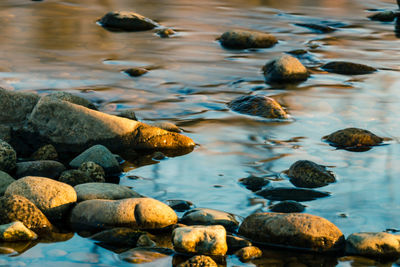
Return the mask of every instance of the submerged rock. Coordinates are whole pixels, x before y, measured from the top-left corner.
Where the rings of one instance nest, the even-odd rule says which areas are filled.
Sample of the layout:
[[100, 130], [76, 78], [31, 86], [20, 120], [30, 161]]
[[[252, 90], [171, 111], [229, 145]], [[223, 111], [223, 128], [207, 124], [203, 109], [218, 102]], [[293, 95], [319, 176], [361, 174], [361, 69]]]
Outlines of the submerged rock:
[[283, 200], [305, 201], [309, 201], [324, 197], [330, 196], [330, 194], [326, 192], [323, 192], [310, 189], [295, 188], [283, 187], [278, 187], [274, 188], [267, 188], [260, 191], [256, 192], [256, 194], [270, 200], [285, 201]]
[[90, 237], [92, 239], [100, 242], [117, 246], [126, 247], [135, 247], [140, 236], [146, 233], [142, 231], [129, 228], [124, 228], [118, 227], [120, 228], [115, 228], [108, 230], [103, 231], [96, 234]]
[[240, 183], [246, 187], [248, 189], [252, 191], [257, 191], [262, 189], [262, 188], [270, 183], [270, 181], [262, 177], [259, 177], [251, 175], [251, 176], [244, 178], [239, 179], [239, 183]]
[[211, 257], [203, 255], [196, 255], [184, 262], [176, 266], [179, 267], [218, 267], [218, 266], [214, 260]]
[[157, 35], [158, 35], [162, 38], [168, 38], [176, 33], [175, 32], [173, 29], [169, 28], [165, 28], [157, 30]]
[[258, 95], [254, 96], [250, 95], [251, 96], [242, 96], [235, 99], [228, 103], [228, 107], [234, 111], [244, 114], [263, 117], [270, 119], [287, 119], [288, 115], [286, 113], [279, 103], [272, 98], [264, 96]]
[[250, 246], [242, 248], [236, 252], [235, 251], [235, 255], [243, 262], [246, 262], [254, 259], [262, 257], [262, 251], [257, 247], [253, 246]]
[[24, 92], [17, 92], [4, 89], [0, 87], [0, 123], [2, 124], [4, 123], [19, 124], [23, 123], [27, 117], [31, 112], [38, 101], [39, 97], [37, 94]]
[[379, 137], [367, 130], [356, 128], [348, 128], [341, 130], [339, 130], [329, 135], [323, 137], [322, 139], [326, 140], [330, 145], [341, 148], [348, 148], [365, 147], [378, 145], [383, 142], [383, 138]]
[[393, 20], [397, 17], [395, 13], [396, 12], [390, 11], [383, 11], [374, 14], [370, 16], [368, 16], [368, 18], [375, 21], [390, 22], [395, 21]]
[[287, 201], [282, 201], [273, 205], [272, 205], [269, 207], [270, 211], [274, 212], [283, 213], [297, 213], [302, 212], [305, 210], [305, 206], [300, 203], [296, 201], [286, 200]]
[[0, 140], [0, 170], [8, 173], [9, 172], [15, 169], [16, 165], [17, 155], [16, 157], [16, 152], [11, 145], [10, 145], [6, 142], [2, 140]]
[[141, 15], [133, 12], [119, 11], [113, 11], [115, 12], [110, 12], [103, 16], [99, 21], [102, 26], [106, 28], [116, 29], [126, 31], [143, 31], [150, 30], [158, 26], [156, 22], [152, 21], [152, 20]]
[[167, 257], [175, 253], [171, 250], [166, 248], [148, 248], [140, 247], [138, 248], [134, 248], [119, 254], [119, 258], [130, 263], [138, 264], [149, 263], [150, 263], [157, 260], [161, 258]]
[[134, 67], [136, 68], [131, 68], [124, 70], [124, 74], [125, 73], [132, 77], [138, 77], [143, 75], [147, 73], [148, 71], [147, 69], [138, 67]]
[[193, 207], [193, 203], [189, 201], [183, 200], [166, 200], [167, 204], [174, 210], [180, 212], [186, 211], [192, 208]]
[[18, 221], [14, 221], [14, 222], [7, 224], [0, 225], [0, 240], [3, 241], [9, 242], [22, 241], [26, 241], [33, 240], [37, 239], [37, 234], [32, 231], [25, 226], [22, 222]]
[[91, 182], [93, 183], [87, 183], [76, 185], [74, 188], [77, 193], [78, 202], [95, 199], [118, 200], [120, 199], [133, 198], [143, 197], [142, 196], [128, 187], [116, 184], [108, 183], [97, 183]]
[[260, 48], [268, 48], [274, 46], [278, 41], [276, 37], [271, 34], [253, 31], [241, 30], [232, 30], [224, 33], [219, 37], [219, 41], [223, 47], [234, 49]]
[[289, 55], [283, 55], [270, 61], [265, 64], [262, 69], [267, 83], [283, 83], [300, 82], [308, 79], [309, 75], [308, 71], [298, 59]]
[[221, 225], [225, 227], [229, 231], [235, 231], [239, 225], [239, 223], [233, 214], [217, 210], [212, 209], [200, 208], [195, 208], [185, 213], [181, 219], [181, 223], [188, 225]]
[[53, 179], [58, 179], [62, 172], [66, 170], [65, 166], [61, 163], [56, 161], [50, 160], [37, 160], [39, 161], [34, 161], [20, 162], [16, 164], [16, 177], [19, 178], [27, 176], [36, 176], [45, 177]]
[[302, 27], [305, 27], [310, 29], [319, 33], [329, 33], [335, 31], [336, 29], [326, 25], [317, 24], [307, 23], [296, 23], [295, 25]]
[[369, 74], [374, 72], [378, 70], [368, 65], [367, 65], [349, 62], [339, 61], [334, 61], [326, 64], [321, 67], [325, 71], [339, 74], [350, 75], [356, 75]]
[[288, 175], [290, 178], [291, 183], [298, 187], [314, 188], [318, 187], [322, 187], [327, 185], [336, 181], [335, 177], [331, 172], [326, 170], [326, 167], [307, 160], [300, 160], [292, 164], [290, 168], [289, 167]]
[[400, 236], [387, 233], [383, 232], [365, 232], [361, 233], [354, 233], [348, 236], [346, 243], [346, 253], [352, 255], [358, 255], [377, 258], [388, 258], [397, 259], [400, 255]]
[[11, 177], [8, 173], [1, 171], [0, 172], [0, 196], [3, 196], [8, 186], [15, 181], [15, 179]]
[[57, 160], [58, 158], [58, 154], [55, 147], [53, 145], [49, 144], [48, 144], [41, 147], [31, 155], [31, 158], [34, 160]]
[[344, 249], [345, 239], [340, 230], [333, 224], [324, 218], [309, 214], [293, 213], [289, 214], [277, 213], [257, 213], [249, 216], [242, 223], [239, 230], [239, 234], [249, 238], [254, 241], [266, 244], [293, 248], [304, 249], [319, 252], [336, 250], [340, 250]]

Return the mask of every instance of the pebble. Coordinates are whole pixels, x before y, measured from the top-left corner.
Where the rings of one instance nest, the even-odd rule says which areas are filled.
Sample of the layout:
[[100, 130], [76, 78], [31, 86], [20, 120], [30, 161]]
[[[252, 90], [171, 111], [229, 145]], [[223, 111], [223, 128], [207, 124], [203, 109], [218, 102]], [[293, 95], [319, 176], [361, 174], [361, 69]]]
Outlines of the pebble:
[[191, 209], [193, 207], [193, 203], [189, 201], [183, 200], [166, 200], [167, 204], [174, 210], [180, 212], [186, 211]]
[[165, 28], [157, 30], [157, 35], [158, 35], [162, 38], [168, 38], [173, 35], [177, 33], [172, 29], [170, 28]]
[[267, 83], [286, 83], [299, 82], [304, 81], [308, 79], [309, 75], [307, 68], [296, 58], [289, 55], [282, 55], [268, 62], [264, 65], [262, 69]]
[[80, 170], [67, 170], [62, 173], [61, 174], [58, 180], [59, 181], [63, 183], [65, 183], [71, 186], [75, 186], [80, 184], [91, 183], [89, 182], [94, 182], [93, 180], [87, 173]]
[[14, 221], [14, 222], [7, 224], [0, 225], [0, 240], [8, 242], [22, 241], [26, 241], [33, 240], [37, 239], [37, 234], [27, 228], [22, 222], [18, 221]]
[[252, 243], [249, 241], [241, 237], [234, 236], [229, 234], [227, 234], [226, 238], [229, 251], [234, 252], [240, 249], [245, 247], [252, 246]]
[[133, 12], [121, 11], [113, 11], [115, 12], [110, 12], [103, 16], [99, 21], [102, 26], [106, 28], [116, 29], [126, 31], [143, 31], [150, 30], [158, 26], [158, 24], [150, 19], [143, 16], [139, 14]]
[[[80, 170], [86, 173], [93, 181], [94, 182], [105, 182], [105, 172], [103, 168], [99, 165], [94, 162], [90, 161], [85, 161], [80, 165], [79, 170]], [[119, 163], [118, 159], [116, 157], [117, 162]]]
[[49, 144], [48, 144], [41, 147], [37, 150], [31, 155], [31, 159], [38, 161], [39, 160], [50, 160], [57, 161], [58, 157], [58, 154], [55, 147], [53, 145]]
[[127, 228], [118, 227], [116, 228], [115, 228], [99, 232], [90, 237], [91, 239], [107, 244], [109, 244], [122, 247], [133, 247], [137, 246], [137, 242], [138, 240], [145, 232], [138, 230]]
[[201, 255], [197, 255], [192, 257], [186, 261], [176, 266], [179, 267], [218, 267], [217, 263], [210, 257], [209, 256]]
[[262, 257], [262, 251], [257, 247], [253, 246], [250, 246], [242, 248], [236, 252], [235, 251], [235, 255], [243, 262], [246, 262], [254, 259]]
[[247, 96], [242, 96], [237, 98], [233, 100], [227, 104], [230, 109], [239, 113], [271, 119], [287, 119], [288, 115], [282, 107], [277, 101], [272, 98], [260, 95], [251, 95]]
[[324, 25], [319, 24], [305, 23], [296, 23], [295, 25], [302, 27], [305, 27], [310, 29], [318, 33], [330, 33], [334, 31], [336, 31], [336, 29], [332, 27]]
[[374, 72], [378, 70], [368, 65], [367, 65], [349, 62], [339, 61], [333, 61], [323, 65], [321, 68], [326, 71], [329, 72], [340, 74], [349, 75], [356, 75], [369, 74]]
[[296, 201], [286, 200], [287, 201], [282, 201], [273, 205], [272, 205], [269, 207], [270, 211], [274, 212], [283, 213], [296, 213], [302, 212], [304, 211], [306, 206], [305, 206], [300, 203]]
[[261, 48], [269, 48], [275, 45], [278, 41], [276, 37], [271, 34], [253, 31], [241, 30], [232, 30], [224, 33], [218, 39], [222, 46], [226, 48], [233, 49]]
[[339, 130], [329, 135], [323, 137], [322, 139], [326, 140], [330, 145], [341, 148], [350, 148], [365, 147], [378, 145], [383, 142], [383, 138], [380, 137], [367, 130], [356, 128], [348, 128]]
[[254, 192], [262, 189], [262, 188], [270, 183], [270, 181], [262, 177], [259, 177], [251, 175], [248, 177], [239, 179], [239, 183], [240, 183], [246, 187], [248, 189]]
[[146, 248], [140, 247], [138, 248], [134, 248], [120, 254], [119, 253], [119, 258], [130, 263], [137, 264], [150, 263], [160, 259], [163, 258], [170, 256], [174, 253], [172, 250], [165, 248]]
[[147, 73], [148, 71], [148, 70], [144, 68], [137, 67], [135, 68], [131, 68], [124, 70], [124, 74], [125, 73], [132, 77], [138, 77], [143, 75]]

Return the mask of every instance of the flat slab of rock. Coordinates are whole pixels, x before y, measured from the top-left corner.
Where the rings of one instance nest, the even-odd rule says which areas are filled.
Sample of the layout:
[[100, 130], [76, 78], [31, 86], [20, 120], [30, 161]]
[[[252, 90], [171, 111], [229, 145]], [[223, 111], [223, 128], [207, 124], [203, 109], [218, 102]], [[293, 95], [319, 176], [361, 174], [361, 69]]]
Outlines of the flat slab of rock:
[[9, 172], [16, 168], [16, 152], [11, 145], [4, 141], [0, 139], [0, 170], [2, 171]]
[[229, 231], [235, 231], [239, 225], [239, 223], [233, 214], [217, 210], [212, 209], [200, 208], [195, 208], [185, 213], [181, 219], [181, 223], [188, 225], [221, 225], [225, 227]]
[[20, 241], [26, 241], [33, 240], [37, 239], [37, 234], [32, 231], [26, 227], [23, 223], [19, 221], [16, 221], [11, 223], [7, 224], [0, 225], [0, 240], [3, 241], [9, 242]]
[[264, 96], [258, 95], [254, 96], [242, 96], [235, 99], [228, 103], [228, 107], [234, 111], [244, 114], [255, 116], [258, 116], [270, 119], [287, 119], [288, 115], [279, 103], [272, 98]]
[[323, 70], [334, 73], [348, 75], [356, 75], [369, 74], [374, 72], [378, 70], [368, 65], [367, 65], [349, 62], [339, 61], [334, 61], [326, 64], [321, 67]]
[[348, 149], [365, 147], [374, 146], [378, 145], [382, 143], [384, 139], [378, 136], [367, 130], [362, 129], [358, 128], [348, 128], [339, 130], [329, 135], [323, 137], [322, 139], [326, 140], [331, 145], [336, 147]]
[[326, 167], [307, 160], [300, 160], [292, 164], [288, 171], [288, 175], [291, 183], [298, 187], [315, 188], [325, 186], [336, 181], [335, 176], [331, 172], [326, 170]]
[[113, 11], [115, 12], [110, 12], [103, 16], [99, 21], [102, 26], [106, 28], [115, 29], [126, 31], [143, 31], [150, 30], [158, 26], [158, 24], [150, 19], [143, 16], [139, 14], [133, 12], [119, 11]]
[[300, 82], [308, 79], [309, 75], [308, 71], [298, 59], [289, 55], [282, 55], [268, 62], [264, 65], [262, 69], [264, 73], [265, 78], [267, 83], [285, 83]]
[[70, 219], [71, 224], [78, 229], [103, 229], [117, 227], [129, 227], [139, 229], [157, 229], [166, 227], [177, 223], [178, 219], [176, 213], [167, 205], [157, 200], [150, 198], [128, 198], [130, 199], [116, 200], [101, 200], [99, 199], [89, 200], [81, 202], [73, 208]]
[[329, 251], [340, 250], [344, 249], [345, 241], [343, 234], [334, 224], [323, 218], [315, 215], [296, 213], [289, 214], [279, 213], [259, 213], [248, 216], [242, 223], [239, 230], [239, 234], [251, 239], [251, 241], [283, 247], [303, 249], [320, 252]]
[[194, 226], [180, 227], [175, 229], [172, 234], [172, 239], [175, 250], [179, 252], [192, 254], [219, 255], [225, 255], [228, 249], [226, 241], [226, 231], [224, 227], [220, 225], [216, 225], [212, 226]]
[[0, 196], [3, 196], [8, 186], [16, 180], [13, 178], [8, 174], [6, 172], [0, 171]]
[[267, 188], [256, 192], [256, 194], [270, 200], [285, 201], [283, 200], [305, 201], [309, 201], [324, 197], [330, 196], [329, 192], [325, 192], [309, 189], [298, 188], [282, 187], [278, 187], [274, 188]]
[[63, 164], [57, 161], [49, 160], [40, 160], [36, 161], [18, 162], [16, 165], [16, 177], [19, 178], [27, 176], [34, 176], [45, 177], [53, 179], [57, 179], [66, 168]]
[[27, 117], [31, 112], [38, 101], [40, 97], [36, 94], [32, 93], [12, 91], [0, 88], [0, 123], [2, 124], [6, 123], [15, 124], [21, 124]]
[[354, 233], [348, 236], [346, 243], [346, 253], [352, 255], [358, 255], [377, 258], [398, 258], [400, 255], [400, 236], [387, 233], [383, 232], [364, 232], [362, 233]]
[[84, 201], [86, 200], [97, 199], [116, 200], [130, 198], [138, 198], [142, 196], [128, 187], [116, 184], [108, 183], [83, 183], [85, 184], [80, 184], [74, 187], [75, 191], [77, 192], [77, 196], [78, 202]]
[[278, 41], [276, 37], [271, 34], [253, 31], [241, 30], [232, 30], [224, 33], [219, 37], [219, 41], [223, 47], [233, 49], [261, 48], [268, 48], [274, 46]]

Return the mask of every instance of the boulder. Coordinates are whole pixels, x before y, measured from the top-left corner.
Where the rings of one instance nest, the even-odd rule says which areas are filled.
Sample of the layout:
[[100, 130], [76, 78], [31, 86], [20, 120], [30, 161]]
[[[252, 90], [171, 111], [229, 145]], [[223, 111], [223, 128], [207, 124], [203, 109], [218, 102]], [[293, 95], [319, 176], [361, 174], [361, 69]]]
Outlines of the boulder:
[[130, 198], [138, 198], [142, 197], [142, 196], [128, 187], [116, 184], [108, 183], [98, 183], [92, 182], [94, 183], [87, 183], [76, 185], [74, 188], [77, 193], [77, 198], [79, 202], [87, 200], [95, 199], [116, 200]]
[[85, 161], [87, 162], [84, 162], [80, 165], [79, 170], [84, 172], [91, 178], [93, 182], [105, 182], [105, 173], [104, 168], [94, 162], [90, 161]]
[[194, 226], [180, 227], [175, 229], [172, 234], [172, 238], [174, 249], [178, 252], [193, 254], [218, 255], [225, 255], [228, 249], [226, 241], [226, 231], [224, 227], [220, 225], [216, 225], [212, 226]]
[[292, 164], [289, 169], [288, 174], [291, 183], [298, 187], [314, 188], [318, 187], [322, 187], [327, 185], [336, 181], [335, 177], [332, 172], [326, 170], [326, 167], [307, 160], [300, 160]]
[[239, 234], [251, 239], [252, 241], [282, 247], [288, 247], [302, 249], [319, 252], [340, 250], [344, 249], [345, 240], [341, 231], [332, 223], [321, 217], [309, 214], [295, 213], [286, 214], [282, 213], [257, 213], [249, 216], [244, 220], [239, 229]]
[[358, 255], [377, 258], [389, 258], [396, 259], [400, 257], [400, 236], [383, 232], [363, 232], [361, 233], [354, 233], [348, 236], [346, 243], [346, 253], [352, 255]]
[[248, 96], [242, 96], [237, 98], [233, 100], [227, 104], [229, 108], [236, 112], [248, 115], [258, 116], [270, 119], [287, 119], [288, 115], [287, 114], [278, 102], [273, 99], [269, 97], [258, 95], [254, 96], [250, 95]]
[[81, 184], [89, 183], [94, 182], [93, 180], [87, 173], [80, 170], [67, 170], [62, 173], [61, 174], [58, 180], [59, 181], [63, 183], [65, 183], [71, 186], [75, 186]]
[[125, 247], [135, 247], [140, 236], [141, 236], [146, 233], [144, 232], [139, 230], [135, 230], [130, 228], [124, 228], [119, 227], [108, 230], [102, 231], [90, 237], [92, 239], [99, 242], [116, 246]]
[[176, 266], [179, 267], [218, 267], [217, 263], [210, 257], [209, 256], [201, 255], [197, 255], [192, 257], [186, 261]]
[[303, 201], [309, 201], [321, 198], [330, 196], [330, 193], [326, 192], [309, 189], [298, 188], [282, 187], [271, 188], [270, 186], [266, 188], [256, 192], [256, 194], [270, 200], [282, 201], [286, 200]]
[[326, 140], [330, 145], [341, 148], [348, 148], [365, 147], [378, 145], [382, 143], [384, 139], [374, 134], [367, 130], [356, 128], [348, 128], [339, 130], [329, 135], [323, 137], [322, 139]]
[[6, 142], [2, 140], [0, 140], [0, 171], [9, 172], [16, 168], [16, 160], [17, 159], [15, 150]]
[[29, 200], [34, 204], [51, 220], [61, 220], [68, 212], [70, 208], [77, 200], [77, 196], [74, 188], [69, 185], [48, 178], [40, 177], [27, 176], [16, 181], [9, 185], [4, 195], [17, 195], [22, 196]]
[[22, 241], [26, 241], [33, 240], [37, 239], [37, 234], [32, 231], [25, 226], [22, 222], [18, 221], [14, 221], [14, 222], [7, 224], [0, 225], [0, 240], [3, 241], [9, 242]]
[[8, 174], [6, 172], [0, 171], [0, 196], [3, 196], [8, 186], [16, 180], [13, 178]]
[[55, 162], [58, 158], [58, 154], [55, 147], [53, 145], [49, 144], [48, 144], [41, 147], [31, 155], [31, 159], [36, 160], [55, 160]]
[[58, 179], [62, 172], [66, 170], [65, 166], [61, 163], [56, 161], [50, 160], [38, 160], [36, 161], [18, 162], [16, 165], [16, 172], [15, 177], [19, 178], [27, 176], [34, 176], [45, 177], [53, 179]]
[[221, 225], [225, 227], [229, 231], [235, 231], [239, 225], [239, 223], [233, 214], [217, 210], [212, 209], [200, 208], [195, 208], [185, 213], [181, 219], [181, 223], [188, 225]]
[[276, 37], [271, 34], [253, 31], [243, 30], [232, 30], [224, 33], [219, 37], [219, 41], [223, 47], [231, 49], [237, 49], [258, 48], [268, 48], [274, 46], [278, 41]]
[[266, 63], [266, 64], [262, 69], [264, 73], [265, 78], [267, 83], [283, 83], [300, 82], [308, 79], [309, 74], [308, 71], [298, 59], [289, 55], [283, 55], [276, 58]]
[[0, 88], [0, 124], [21, 124], [27, 117], [31, 112], [39, 99], [38, 95], [33, 93], [21, 92], [12, 91]]
[[269, 210], [273, 212], [284, 213], [291, 213], [302, 212], [304, 211], [306, 206], [305, 206], [300, 203], [296, 201], [286, 200], [287, 201], [282, 201], [278, 203], [274, 204], [269, 207]]
[[253, 246], [250, 246], [242, 248], [241, 249], [235, 252], [235, 254], [242, 262], [246, 262], [254, 259], [262, 257], [262, 251], [257, 247]]
[[143, 16], [139, 14], [133, 12], [119, 11], [115, 11], [113, 12], [109, 12], [100, 19], [99, 22], [103, 27], [107, 28], [120, 30], [125, 31], [143, 31], [150, 30], [158, 26], [158, 24], [150, 19]]
[[349, 75], [359, 75], [372, 73], [378, 70], [368, 65], [367, 65], [349, 62], [339, 61], [333, 61], [323, 65], [321, 68], [326, 71], [329, 72], [340, 74]]
[[0, 139], [6, 142], [10, 142], [11, 140], [11, 133], [12, 127], [10, 125], [0, 124]]

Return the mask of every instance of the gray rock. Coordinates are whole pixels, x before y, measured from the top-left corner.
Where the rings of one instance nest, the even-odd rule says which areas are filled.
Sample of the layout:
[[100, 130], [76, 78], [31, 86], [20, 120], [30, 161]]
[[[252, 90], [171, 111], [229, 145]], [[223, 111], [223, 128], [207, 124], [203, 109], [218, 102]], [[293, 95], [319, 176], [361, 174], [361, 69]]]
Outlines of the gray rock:
[[286, 200], [287, 201], [282, 201], [273, 205], [272, 205], [269, 207], [270, 211], [274, 212], [285, 213], [291, 213], [302, 212], [305, 210], [305, 206], [300, 203], [296, 201]]
[[8, 123], [13, 124], [21, 124], [27, 117], [31, 112], [39, 99], [39, 95], [32, 93], [20, 92], [12, 91], [0, 88], [0, 124]]
[[241, 30], [231, 30], [223, 33], [219, 39], [221, 45], [227, 48], [234, 49], [260, 48], [268, 48], [274, 46], [278, 41], [276, 37], [271, 34], [253, 31]]
[[49, 97], [55, 99], [62, 100], [75, 104], [83, 106], [90, 109], [97, 110], [96, 106], [90, 101], [82, 97], [66, 92], [55, 92], [43, 97]]
[[93, 182], [105, 182], [105, 173], [104, 168], [94, 162], [90, 161], [85, 161], [87, 162], [83, 162], [80, 166], [79, 169], [89, 175]]
[[55, 147], [53, 145], [49, 144], [41, 147], [31, 155], [31, 158], [34, 160], [57, 160], [58, 158], [58, 154]]
[[374, 72], [378, 70], [368, 65], [367, 65], [349, 62], [339, 61], [334, 61], [323, 65], [321, 68], [326, 71], [329, 72], [340, 74], [349, 75], [356, 75], [369, 74]]
[[80, 184], [74, 187], [77, 194], [78, 202], [84, 201], [86, 200], [97, 199], [116, 200], [130, 198], [138, 198], [142, 196], [131, 189], [125, 186], [109, 183], [83, 183], [85, 184]]
[[[137, 67], [135, 68], [131, 68], [124, 70], [124, 74], [125, 73], [132, 77], [138, 77], [143, 75], [147, 73], [148, 71], [148, 70], [144, 68]], [[124, 117], [123, 115], [122, 117]]]
[[7, 224], [0, 225], [0, 240], [3, 241], [9, 242], [22, 241], [26, 241], [33, 240], [37, 239], [37, 234], [32, 231], [26, 227], [23, 223], [19, 221], [16, 221], [11, 223]]
[[63, 183], [65, 183], [71, 186], [75, 186], [81, 184], [89, 183], [94, 182], [92, 178], [85, 172], [80, 170], [67, 170], [62, 173], [61, 174], [58, 180], [59, 181]]
[[400, 255], [400, 236], [387, 233], [383, 232], [365, 232], [361, 233], [354, 233], [348, 236], [346, 243], [346, 253], [352, 255], [358, 255], [377, 258], [390, 258], [397, 259]]
[[251, 175], [248, 177], [239, 179], [239, 183], [246, 187], [248, 189], [252, 191], [257, 191], [262, 189], [262, 188], [270, 183], [270, 181], [262, 177], [259, 177]]
[[229, 231], [235, 231], [239, 225], [239, 223], [233, 214], [217, 210], [212, 209], [200, 208], [195, 208], [185, 213], [181, 219], [181, 223], [188, 225], [221, 225], [225, 227]]
[[62, 172], [66, 170], [65, 166], [61, 163], [56, 161], [50, 160], [40, 160], [36, 161], [18, 162], [16, 165], [16, 177], [19, 178], [27, 176], [36, 176], [45, 177], [53, 179], [58, 179]]
[[167, 204], [174, 210], [180, 212], [186, 211], [192, 208], [193, 207], [193, 203], [189, 201], [183, 200], [166, 200]]
[[18, 180], [9, 185], [4, 195], [17, 195], [25, 197], [38, 207], [50, 220], [60, 220], [66, 215], [70, 208], [77, 200], [77, 196], [74, 188], [69, 185], [48, 178], [28, 176]]
[[242, 248], [252, 246], [252, 243], [249, 241], [243, 238], [227, 234], [226, 238], [229, 251], [234, 252]]
[[329, 135], [323, 137], [322, 139], [326, 140], [330, 145], [341, 148], [350, 148], [365, 147], [378, 145], [383, 142], [383, 138], [379, 137], [367, 130], [356, 128], [348, 128], [339, 130]]
[[314, 188], [318, 187], [322, 187], [332, 183], [336, 182], [335, 177], [332, 172], [326, 170], [326, 167], [307, 160], [300, 160], [292, 164], [288, 171], [288, 175], [291, 179], [290, 180], [291, 183], [298, 187]]
[[16, 168], [16, 153], [14, 149], [6, 142], [2, 140], [0, 140], [0, 170], [2, 171], [9, 172]]
[[396, 12], [390, 11], [383, 11], [374, 14], [370, 16], [368, 16], [368, 18], [375, 21], [390, 22], [395, 21], [393, 20], [397, 17], [395, 13]]
[[108, 230], [102, 231], [90, 237], [92, 239], [96, 241], [98, 241], [102, 243], [109, 244], [122, 247], [135, 247], [140, 236], [141, 236], [146, 233], [144, 232], [139, 230], [135, 230], [130, 228], [124, 228], [119, 227]]
[[265, 78], [267, 83], [285, 83], [298, 82], [303, 81], [307, 79], [309, 75], [308, 71], [298, 59], [293, 57], [289, 55], [283, 55], [276, 58], [266, 63], [266, 64], [262, 69], [264, 73]]
[[13, 178], [8, 174], [2, 171], [0, 171], [0, 196], [3, 196], [8, 186], [16, 180]]
[[251, 239], [253, 241], [273, 245], [303, 249], [320, 252], [327, 251], [340, 250], [344, 249], [344, 237], [340, 230], [333, 224], [327, 220], [321, 217], [309, 214], [295, 213], [286, 214], [280, 213], [257, 213], [249, 216], [242, 223], [239, 230], [239, 234]]
[[211, 255], [225, 255], [228, 249], [226, 241], [226, 231], [224, 227], [220, 225], [215, 225], [213, 226], [194, 226], [180, 227], [175, 229], [172, 234], [172, 239], [175, 250], [179, 252], [185, 253], [189, 253]]
[[131, 120], [138, 121], [137, 116], [136, 118], [136, 114], [134, 110], [135, 109], [129, 109], [121, 111], [118, 115], [120, 117], [131, 119]]
[[73, 208], [70, 220], [72, 226], [78, 229], [101, 229], [117, 227], [129, 227], [139, 229], [157, 229], [166, 227], [175, 224], [178, 220], [177, 216], [173, 210], [165, 204], [157, 200], [149, 198], [128, 198], [130, 199], [116, 200], [101, 200], [99, 199], [89, 200], [81, 202]]
[[126, 31], [141, 31], [150, 30], [158, 26], [158, 24], [150, 19], [143, 16], [139, 14], [132, 12], [118, 11], [110, 12], [105, 15], [101, 18], [99, 22], [103, 27], [108, 28], [121, 30]]
[[228, 107], [234, 111], [244, 114], [263, 117], [270, 119], [286, 119], [289, 117], [279, 103], [272, 98], [264, 96], [258, 95], [255, 96], [251, 95], [249, 96], [242, 96], [235, 99], [228, 103]]
[[[165, 257], [167, 257], [175, 253], [171, 250], [166, 248], [147, 248], [141, 247], [139, 248], [134, 248], [124, 252], [118, 255], [121, 260], [136, 264], [150, 263]], [[153, 265], [157, 267], [157, 264]]]
[[257, 247], [253, 246], [250, 246], [242, 248], [236, 252], [235, 251], [235, 255], [243, 262], [246, 262], [254, 259], [262, 257], [262, 251]]
[[309, 201], [321, 198], [330, 196], [329, 192], [325, 192], [309, 189], [298, 188], [282, 187], [278, 187], [274, 188], [267, 188], [256, 192], [256, 194], [270, 200], [282, 201], [286, 200], [303, 201]]
[[194, 256], [188, 260], [176, 266], [179, 267], [218, 267], [218, 266], [214, 260], [211, 257], [203, 255], [198, 255]]

